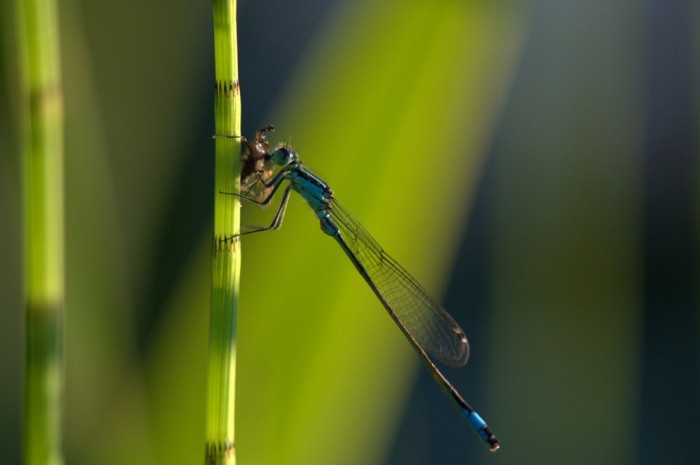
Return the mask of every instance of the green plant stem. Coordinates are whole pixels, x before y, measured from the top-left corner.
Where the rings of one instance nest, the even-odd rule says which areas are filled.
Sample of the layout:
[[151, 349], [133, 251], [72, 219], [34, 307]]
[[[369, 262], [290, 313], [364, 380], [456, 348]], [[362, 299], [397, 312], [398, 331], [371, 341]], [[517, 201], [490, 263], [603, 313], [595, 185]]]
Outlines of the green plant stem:
[[18, 0], [17, 11], [21, 66], [22, 118], [24, 134], [22, 167], [24, 192], [23, 203], [24, 212], [26, 311], [26, 373], [25, 390], [24, 463], [28, 465], [59, 465], [63, 463], [61, 446], [62, 434], [63, 357], [64, 249], [63, 101], [62, 97], [57, 6], [53, 0]]
[[240, 91], [238, 83], [238, 68], [236, 30], [236, 0], [213, 0], [215, 63], [215, 131], [217, 135], [215, 146], [214, 231], [212, 246], [212, 283], [209, 346], [208, 401], [205, 458], [207, 464], [222, 464], [231, 465], [236, 464], [234, 434], [236, 359], [236, 336], [240, 267], [240, 241], [231, 237], [240, 232], [239, 199], [231, 195], [222, 195], [221, 192], [240, 192], [240, 153], [241, 149], [240, 130]]

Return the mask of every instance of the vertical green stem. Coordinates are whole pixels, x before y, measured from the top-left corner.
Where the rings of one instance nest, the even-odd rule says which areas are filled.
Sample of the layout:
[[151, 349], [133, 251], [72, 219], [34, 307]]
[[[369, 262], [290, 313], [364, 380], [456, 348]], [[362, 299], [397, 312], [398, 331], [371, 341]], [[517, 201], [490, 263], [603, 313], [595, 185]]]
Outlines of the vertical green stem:
[[21, 70], [22, 116], [24, 137], [23, 144], [23, 204], [24, 212], [26, 311], [26, 383], [25, 388], [24, 463], [28, 465], [59, 465], [63, 463], [61, 446], [62, 432], [63, 357], [62, 342], [64, 296], [63, 105], [60, 63], [57, 6], [53, 0], [17, 0], [17, 7]]
[[236, 349], [236, 335], [240, 266], [240, 241], [230, 238], [239, 232], [240, 223], [238, 198], [220, 192], [238, 192], [240, 188], [240, 114], [241, 108], [238, 69], [236, 29], [236, 0], [213, 0], [215, 60], [215, 130], [217, 135], [215, 144], [214, 233], [212, 245], [212, 284], [209, 347], [208, 404], [205, 456], [207, 464], [222, 464], [231, 465], [236, 464], [234, 434]]

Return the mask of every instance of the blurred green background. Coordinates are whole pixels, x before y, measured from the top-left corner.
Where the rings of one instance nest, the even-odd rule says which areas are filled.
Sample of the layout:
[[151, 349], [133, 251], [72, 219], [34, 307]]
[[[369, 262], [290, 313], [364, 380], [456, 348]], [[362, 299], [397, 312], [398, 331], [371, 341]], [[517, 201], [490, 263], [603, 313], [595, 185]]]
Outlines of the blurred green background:
[[[296, 2], [239, 0], [239, 38], [244, 134], [271, 122], [278, 128], [272, 140], [290, 142], [386, 249], [442, 301], [468, 333], [473, 349], [469, 365], [445, 372], [501, 438], [503, 450], [492, 456], [436, 387], [405, 340], [334, 242], [322, 234], [309, 208], [293, 197], [282, 231], [244, 239], [238, 368], [237, 450], [238, 464], [696, 464], [700, 459], [700, 377], [699, 259], [700, 5], [696, 0], [528, 1], [302, 0]], [[213, 50], [211, 8], [207, 2], [66, 0], [60, 2], [66, 121], [67, 309], [66, 464], [201, 464], [203, 451], [213, 183]], [[11, 1], [2, 3], [0, 90], [0, 293], [3, 302], [0, 317], [0, 463], [21, 463], [21, 391], [23, 342], [22, 243], [16, 104], [17, 62]], [[244, 205], [244, 224], [265, 224], [274, 213]]]

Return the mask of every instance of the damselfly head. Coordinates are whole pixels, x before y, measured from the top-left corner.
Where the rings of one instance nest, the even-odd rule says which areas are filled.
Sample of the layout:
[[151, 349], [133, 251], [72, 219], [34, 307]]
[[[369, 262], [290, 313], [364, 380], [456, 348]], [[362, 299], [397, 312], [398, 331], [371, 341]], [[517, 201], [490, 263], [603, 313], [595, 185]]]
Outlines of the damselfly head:
[[285, 166], [298, 161], [298, 156], [296, 152], [289, 146], [283, 144], [277, 147], [273, 152], [268, 155], [268, 160], [276, 165], [281, 166]]

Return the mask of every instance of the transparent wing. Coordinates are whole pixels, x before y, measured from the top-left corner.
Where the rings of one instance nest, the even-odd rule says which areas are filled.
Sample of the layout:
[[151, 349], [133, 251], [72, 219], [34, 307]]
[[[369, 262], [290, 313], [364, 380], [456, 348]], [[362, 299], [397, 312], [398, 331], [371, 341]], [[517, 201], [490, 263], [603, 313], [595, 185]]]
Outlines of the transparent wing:
[[333, 198], [330, 203], [329, 211], [350, 251], [366, 271], [371, 285], [380, 294], [396, 317], [420, 346], [434, 358], [449, 366], [459, 367], [466, 364], [469, 354], [469, 344], [464, 332], [456, 322], [426, 290], [383, 250], [358, 221]]

